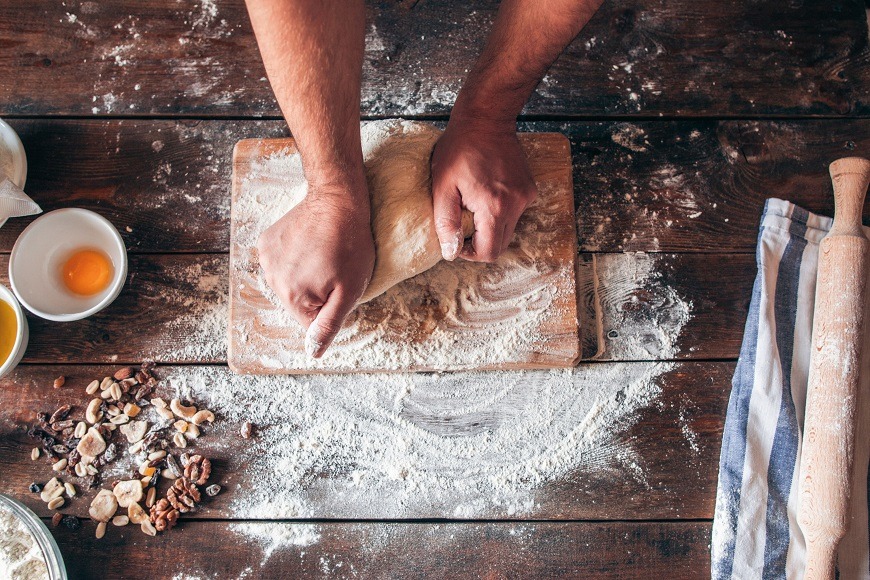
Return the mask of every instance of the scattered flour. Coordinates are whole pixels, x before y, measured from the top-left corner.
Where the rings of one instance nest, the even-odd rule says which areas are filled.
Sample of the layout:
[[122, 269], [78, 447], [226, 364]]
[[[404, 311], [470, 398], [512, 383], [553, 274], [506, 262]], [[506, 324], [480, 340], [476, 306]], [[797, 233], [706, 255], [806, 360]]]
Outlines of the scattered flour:
[[645, 152], [649, 143], [646, 137], [646, 133], [642, 128], [630, 123], [619, 123], [614, 126], [611, 138], [613, 141], [621, 146], [636, 152]]
[[597, 295], [596, 326], [600, 350], [596, 358], [611, 360], [667, 360], [675, 357], [680, 331], [691, 318], [692, 303], [683, 299], [672, 287], [662, 282], [661, 274], [666, 258], [657, 254], [636, 253], [632, 254], [605, 254], [593, 256], [593, 277], [600, 281]]
[[263, 558], [261, 565], [265, 564], [274, 552], [290, 546], [303, 547], [311, 545], [320, 540], [320, 534], [316, 526], [312, 524], [292, 524], [248, 522], [231, 524], [230, 530], [247, 537], [258, 544], [263, 549]]
[[[231, 517], [243, 519], [456, 517], [461, 518], [495, 518], [554, 512], [546, 498], [547, 486], [581, 470], [626, 473], [645, 484], [642, 460], [619, 434], [635, 420], [639, 409], [651, 406], [659, 395], [658, 376], [673, 368], [673, 363], [590, 364], [567, 370], [512, 372], [298, 377], [286, 376], [241, 377], [222, 367], [194, 367], [167, 373], [167, 378], [178, 396], [198, 401], [229, 423], [254, 422], [256, 435], [243, 458], [231, 458], [230, 470], [239, 469], [240, 487], [232, 488]], [[268, 531], [252, 523], [234, 529], [262, 544], [265, 558], [281, 547], [316, 541], [317, 529], [291, 526]]]

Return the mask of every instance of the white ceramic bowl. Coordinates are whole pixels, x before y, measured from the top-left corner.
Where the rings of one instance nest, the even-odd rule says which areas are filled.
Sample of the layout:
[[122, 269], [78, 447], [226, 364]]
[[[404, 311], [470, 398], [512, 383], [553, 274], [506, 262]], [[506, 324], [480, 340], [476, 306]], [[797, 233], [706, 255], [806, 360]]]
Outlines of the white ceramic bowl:
[[16, 318], [17, 330], [15, 341], [12, 349], [8, 357], [0, 366], [0, 378], [6, 375], [15, 368], [22, 358], [26, 350], [29, 339], [29, 328], [25, 314], [21, 306], [18, 301], [10, 290], [4, 286], [0, 285], [0, 299], [10, 305], [15, 313]]
[[25, 151], [22, 143], [19, 137], [12, 127], [0, 119], [0, 146], [7, 150], [12, 155], [12, 175], [6, 176], [22, 190], [25, 185], [27, 173], [27, 163]]
[[[99, 214], [81, 208], [67, 208], [50, 212], [41, 216], [29, 225], [18, 238], [11, 253], [9, 265], [9, 279], [15, 295], [24, 307], [37, 316], [54, 321], [72, 321], [85, 318], [101, 310], [110, 304], [122, 290], [127, 274], [127, 254], [122, 238], [113, 225]], [[95, 248], [105, 252], [113, 264], [114, 276], [105, 290], [92, 296], [82, 296], [71, 293], [62, 283], [60, 272], [64, 262], [72, 252], [81, 248]]]

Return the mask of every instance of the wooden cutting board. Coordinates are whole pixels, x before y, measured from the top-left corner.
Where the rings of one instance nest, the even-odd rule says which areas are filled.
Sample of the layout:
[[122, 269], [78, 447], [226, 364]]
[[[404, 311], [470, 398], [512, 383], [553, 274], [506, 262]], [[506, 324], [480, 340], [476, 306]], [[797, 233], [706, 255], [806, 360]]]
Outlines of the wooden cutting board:
[[304, 331], [282, 308], [263, 280], [255, 247], [260, 232], [273, 223], [288, 209], [283, 192], [304, 186], [301, 164], [293, 139], [249, 139], [238, 142], [234, 150], [232, 191], [228, 360], [231, 370], [245, 374], [280, 374], [549, 368], [574, 366], [580, 354], [575, 273], [577, 243], [569, 141], [559, 133], [524, 133], [518, 134], [539, 190], [539, 197], [520, 220], [513, 244], [495, 264], [443, 261], [429, 271], [404, 282], [353, 312], [331, 348], [319, 361], [306, 356], [303, 346]]

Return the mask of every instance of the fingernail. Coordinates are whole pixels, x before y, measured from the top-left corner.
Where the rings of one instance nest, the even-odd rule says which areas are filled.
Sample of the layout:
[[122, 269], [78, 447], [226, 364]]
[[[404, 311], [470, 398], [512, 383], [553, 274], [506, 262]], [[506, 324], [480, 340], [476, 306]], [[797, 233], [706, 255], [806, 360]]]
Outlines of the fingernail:
[[448, 261], [452, 261], [456, 259], [460, 251], [462, 243], [462, 238], [461, 233], [457, 232], [454, 239], [450, 241], [440, 243], [443, 258]]
[[316, 322], [312, 322], [307, 331], [304, 341], [304, 347], [307, 354], [314, 358], [318, 358], [322, 355], [323, 343], [320, 339], [319, 334], [319, 328]]

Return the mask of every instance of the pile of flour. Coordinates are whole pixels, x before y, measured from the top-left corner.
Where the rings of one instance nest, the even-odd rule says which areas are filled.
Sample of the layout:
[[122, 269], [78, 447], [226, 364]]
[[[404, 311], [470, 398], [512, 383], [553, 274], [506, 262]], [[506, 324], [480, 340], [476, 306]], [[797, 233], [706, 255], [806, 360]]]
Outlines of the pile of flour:
[[23, 521], [5, 507], [0, 504], [0, 570], [5, 578], [20, 580], [41, 580], [48, 577], [48, 567], [41, 549], [36, 540]]

